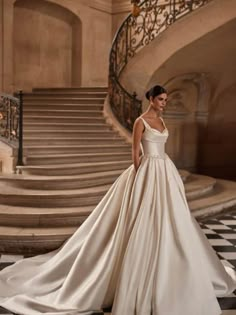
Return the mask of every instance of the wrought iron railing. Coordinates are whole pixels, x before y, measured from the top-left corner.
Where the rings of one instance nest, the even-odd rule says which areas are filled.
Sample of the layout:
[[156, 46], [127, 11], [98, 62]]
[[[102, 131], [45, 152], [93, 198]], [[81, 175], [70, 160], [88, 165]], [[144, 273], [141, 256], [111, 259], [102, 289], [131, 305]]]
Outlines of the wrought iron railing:
[[17, 165], [23, 165], [23, 95], [21, 90], [19, 93], [19, 98], [14, 97], [10, 95], [0, 93], [0, 139], [12, 145], [16, 145], [18, 148], [18, 156]]
[[130, 94], [122, 85], [120, 81], [120, 77], [129, 60], [135, 56], [142, 48], [151, 42], [161, 33], [177, 20], [213, 0], [144, 0], [139, 7], [139, 13], [136, 17], [130, 14], [123, 23], [117, 33], [114, 39], [110, 53], [109, 78], [109, 96], [111, 108], [119, 122], [127, 129], [132, 130], [133, 124], [135, 120], [141, 112], [142, 108], [142, 102], [136, 98], [136, 94]]

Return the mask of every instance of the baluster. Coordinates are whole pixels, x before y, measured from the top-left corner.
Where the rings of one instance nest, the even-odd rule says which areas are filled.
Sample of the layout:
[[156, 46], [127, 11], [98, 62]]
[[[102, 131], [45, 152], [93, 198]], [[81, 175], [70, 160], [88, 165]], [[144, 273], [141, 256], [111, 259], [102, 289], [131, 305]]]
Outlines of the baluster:
[[25, 165], [23, 163], [23, 93], [21, 89], [19, 92], [19, 123], [18, 144], [18, 155], [17, 166], [21, 166]]

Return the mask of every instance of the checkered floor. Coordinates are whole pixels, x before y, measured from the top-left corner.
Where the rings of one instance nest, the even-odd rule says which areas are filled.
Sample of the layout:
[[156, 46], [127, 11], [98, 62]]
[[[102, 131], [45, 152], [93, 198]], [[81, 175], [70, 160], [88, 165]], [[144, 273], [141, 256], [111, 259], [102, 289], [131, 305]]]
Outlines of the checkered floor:
[[[207, 237], [213, 248], [216, 251], [219, 258], [224, 265], [232, 267], [236, 269], [236, 208], [229, 213], [216, 215], [217, 216], [199, 221], [200, 226]], [[219, 298], [218, 300], [220, 304], [222, 310], [232, 310], [232, 315], [236, 315], [236, 289], [233, 294], [225, 298]]]
[[[220, 259], [224, 265], [232, 267], [236, 269], [236, 208], [230, 212], [227, 212], [227, 214], [220, 214], [216, 216], [206, 219], [198, 221], [203, 231]], [[222, 310], [222, 315], [236, 315], [236, 290], [234, 293], [229, 296], [225, 298], [219, 298], [218, 300]], [[24, 256], [5, 255], [1, 255], [0, 260], [0, 270], [22, 258]], [[1, 308], [0, 309], [0, 314], [11, 314], [11, 313]]]

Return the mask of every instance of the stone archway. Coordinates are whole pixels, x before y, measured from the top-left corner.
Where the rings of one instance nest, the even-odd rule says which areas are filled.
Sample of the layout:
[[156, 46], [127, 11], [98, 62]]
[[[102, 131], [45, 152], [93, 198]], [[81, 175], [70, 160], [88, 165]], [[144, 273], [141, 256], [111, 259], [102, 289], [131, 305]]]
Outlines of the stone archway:
[[17, 0], [14, 4], [14, 14], [13, 43], [14, 51], [13, 55], [14, 63], [13, 69], [14, 77], [14, 89], [18, 89], [31, 90], [34, 86], [45, 87], [64, 87], [79, 86], [81, 83], [81, 46], [82, 36], [81, 28], [82, 28], [80, 19], [73, 13], [67, 9], [57, 4], [44, 0], [33, 1], [27, 0]]
[[173, 157], [178, 167], [185, 168], [191, 171], [196, 172], [198, 168], [199, 160], [199, 143], [201, 143], [208, 122], [209, 108], [209, 104], [211, 89], [208, 78], [207, 73], [199, 73], [187, 73], [176, 76], [167, 81], [164, 85], [168, 91], [168, 104], [165, 116], [170, 123], [170, 128], [173, 129], [172, 139], [168, 149]]
[[[178, 167], [187, 169], [193, 172], [197, 171], [199, 152], [199, 143], [201, 142], [202, 134], [207, 126], [209, 109], [209, 101], [211, 89], [208, 80], [207, 73], [187, 73], [176, 76], [163, 83], [168, 92], [168, 101], [167, 108], [164, 112], [164, 116], [168, 126], [171, 136], [167, 143], [167, 149], [168, 153], [175, 162]], [[149, 86], [153, 86], [157, 81], [156, 75], [154, 74], [150, 81]], [[148, 105], [146, 101], [143, 106], [144, 111]]]

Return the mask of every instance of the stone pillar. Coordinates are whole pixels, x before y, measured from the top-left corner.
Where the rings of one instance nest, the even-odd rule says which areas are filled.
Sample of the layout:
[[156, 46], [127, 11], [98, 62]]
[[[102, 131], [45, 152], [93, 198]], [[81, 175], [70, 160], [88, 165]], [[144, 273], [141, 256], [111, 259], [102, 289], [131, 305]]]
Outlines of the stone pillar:
[[3, 4], [2, 9], [3, 14], [2, 17], [2, 23], [3, 27], [2, 38], [3, 36], [2, 45], [3, 49], [2, 54], [2, 64], [3, 62], [2, 71], [2, 76], [3, 80], [2, 89], [5, 93], [10, 93], [11, 95], [14, 91], [13, 78], [13, 22], [14, 8], [14, 4], [15, 0], [1, 0]]

